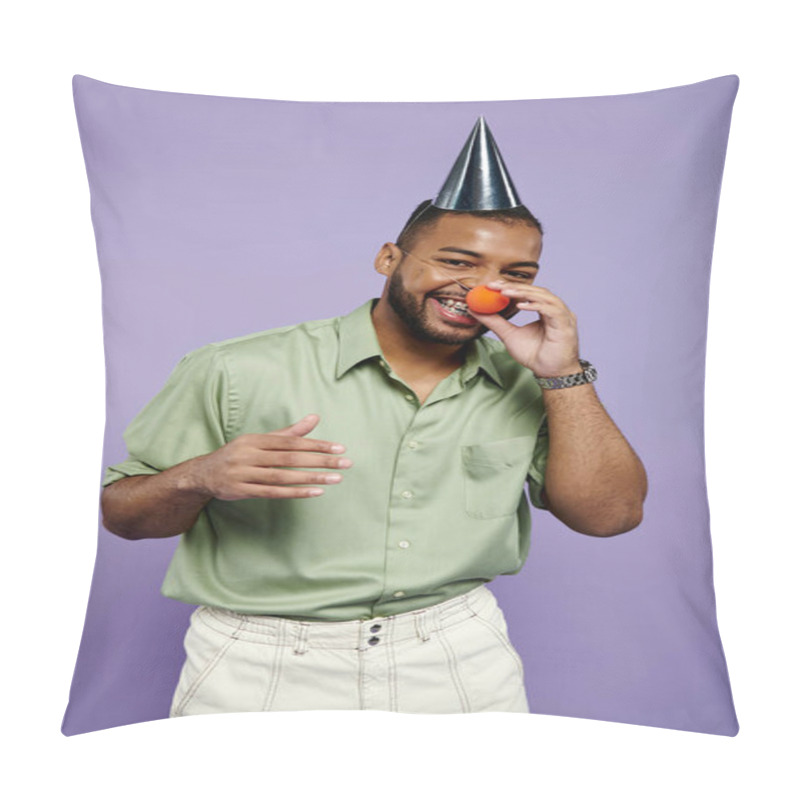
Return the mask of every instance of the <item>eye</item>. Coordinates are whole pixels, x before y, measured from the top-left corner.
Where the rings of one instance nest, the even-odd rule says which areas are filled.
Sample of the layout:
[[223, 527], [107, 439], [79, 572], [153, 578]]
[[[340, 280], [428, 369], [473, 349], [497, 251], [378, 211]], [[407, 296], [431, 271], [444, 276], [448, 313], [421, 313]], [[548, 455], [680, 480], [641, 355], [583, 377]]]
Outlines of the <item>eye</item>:
[[509, 272], [505, 274], [514, 279], [528, 282], [532, 282], [535, 276], [535, 275], [531, 273], [513, 272]]
[[454, 259], [439, 259], [441, 262], [450, 266], [467, 267], [471, 267], [476, 266], [471, 262]]

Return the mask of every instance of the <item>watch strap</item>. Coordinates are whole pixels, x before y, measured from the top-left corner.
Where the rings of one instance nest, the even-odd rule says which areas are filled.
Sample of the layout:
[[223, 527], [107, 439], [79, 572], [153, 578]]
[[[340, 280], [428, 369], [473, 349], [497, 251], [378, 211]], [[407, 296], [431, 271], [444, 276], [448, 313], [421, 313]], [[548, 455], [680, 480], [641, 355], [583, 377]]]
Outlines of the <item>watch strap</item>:
[[556, 389], [569, 388], [594, 382], [598, 376], [596, 368], [589, 362], [579, 358], [579, 362], [584, 371], [564, 376], [548, 377], [534, 377], [540, 387], [544, 389]]

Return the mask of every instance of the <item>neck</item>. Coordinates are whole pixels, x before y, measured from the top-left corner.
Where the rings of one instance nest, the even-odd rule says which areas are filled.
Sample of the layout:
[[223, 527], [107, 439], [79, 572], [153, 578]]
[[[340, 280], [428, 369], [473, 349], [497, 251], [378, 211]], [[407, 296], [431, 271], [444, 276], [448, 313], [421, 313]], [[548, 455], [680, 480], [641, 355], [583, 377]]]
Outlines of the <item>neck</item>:
[[412, 335], [404, 323], [393, 310], [385, 297], [381, 297], [372, 311], [372, 319], [381, 349], [388, 362], [393, 366], [402, 365], [413, 365], [421, 371], [433, 371], [452, 368], [464, 363], [465, 345], [451, 345], [421, 340]]

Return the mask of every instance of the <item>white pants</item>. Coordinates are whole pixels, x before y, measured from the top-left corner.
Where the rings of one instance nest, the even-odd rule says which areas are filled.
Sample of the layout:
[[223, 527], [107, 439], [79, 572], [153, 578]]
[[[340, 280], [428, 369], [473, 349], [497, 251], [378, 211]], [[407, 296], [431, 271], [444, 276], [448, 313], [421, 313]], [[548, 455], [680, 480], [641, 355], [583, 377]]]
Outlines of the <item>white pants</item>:
[[422, 610], [364, 621], [328, 622], [305, 622], [276, 617], [242, 615], [212, 607], [200, 607], [194, 612], [185, 639], [186, 657], [169, 716], [244, 711], [334, 710], [368, 709], [416, 713], [460, 713], [484, 711], [528, 712], [522, 662], [508, 638], [505, 618], [490, 590], [483, 585], [459, 597]]

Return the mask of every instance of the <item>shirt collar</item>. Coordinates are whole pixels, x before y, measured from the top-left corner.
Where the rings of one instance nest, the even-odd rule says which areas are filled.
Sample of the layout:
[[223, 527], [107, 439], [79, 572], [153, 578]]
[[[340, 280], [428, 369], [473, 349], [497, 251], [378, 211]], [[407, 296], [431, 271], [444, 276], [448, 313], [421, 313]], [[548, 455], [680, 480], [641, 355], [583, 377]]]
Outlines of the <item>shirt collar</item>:
[[382, 353], [371, 317], [371, 311], [376, 300], [371, 299], [347, 315], [340, 317], [339, 324], [339, 348], [336, 373], [337, 379], [341, 378], [351, 368], [365, 360], [376, 357], [382, 358]]
[[482, 337], [471, 342], [466, 352], [466, 356], [462, 374], [464, 383], [471, 379], [480, 369], [502, 389], [504, 385], [503, 381], [492, 358], [492, 354], [486, 342]]
[[[337, 380], [359, 363], [372, 358], [382, 359], [383, 355], [371, 317], [371, 312], [378, 299], [370, 299], [350, 313], [339, 318], [339, 348], [336, 373]], [[462, 368], [462, 383], [466, 383], [481, 370], [502, 389], [503, 382], [491, 357], [491, 352], [482, 338], [470, 343], [466, 351], [465, 362]]]

